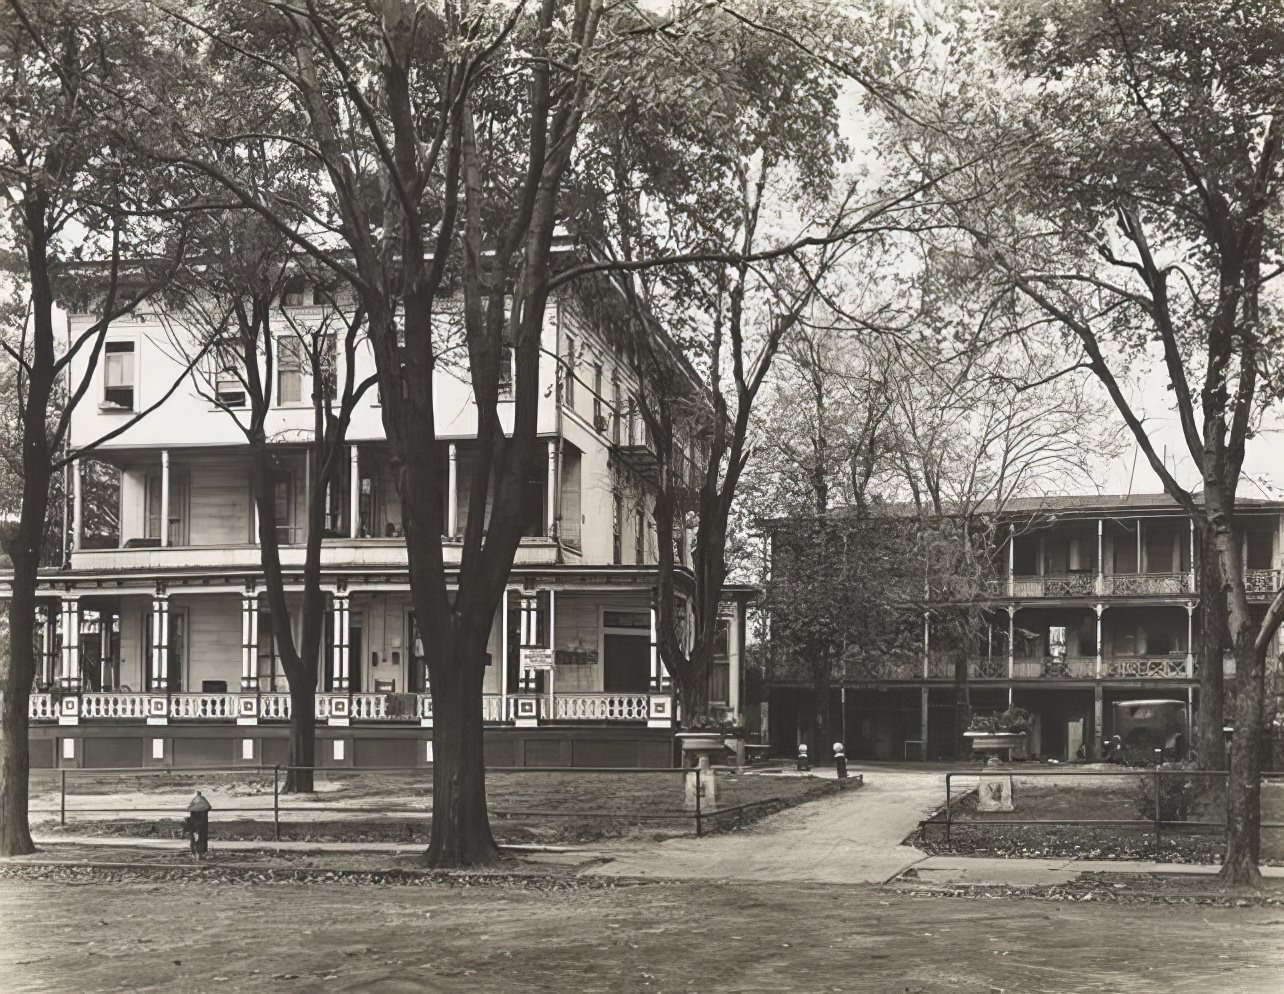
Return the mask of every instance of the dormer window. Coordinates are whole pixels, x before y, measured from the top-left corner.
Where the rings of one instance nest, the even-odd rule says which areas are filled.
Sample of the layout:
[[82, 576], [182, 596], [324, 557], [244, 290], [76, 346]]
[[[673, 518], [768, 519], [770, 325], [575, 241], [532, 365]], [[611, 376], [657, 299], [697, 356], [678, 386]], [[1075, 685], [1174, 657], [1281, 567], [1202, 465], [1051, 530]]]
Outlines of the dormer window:
[[131, 341], [106, 342], [104, 349], [104, 391], [102, 409], [117, 411], [133, 411], [135, 403], [135, 384], [136, 380], [135, 359], [135, 343]]

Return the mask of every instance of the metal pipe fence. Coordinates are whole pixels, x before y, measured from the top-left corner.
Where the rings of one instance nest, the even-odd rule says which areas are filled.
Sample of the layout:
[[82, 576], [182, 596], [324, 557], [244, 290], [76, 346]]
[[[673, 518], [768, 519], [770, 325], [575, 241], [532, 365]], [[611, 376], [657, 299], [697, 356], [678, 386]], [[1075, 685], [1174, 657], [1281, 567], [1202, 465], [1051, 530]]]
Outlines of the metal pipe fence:
[[[1169, 816], [1165, 811], [1165, 791], [1175, 778], [1184, 781], [1213, 781], [1224, 794], [1229, 781], [1229, 772], [1176, 769], [1145, 768], [1101, 770], [1024, 769], [1001, 767], [977, 771], [948, 771], [945, 777], [945, 805], [936, 815], [919, 822], [925, 835], [929, 826], [942, 826], [945, 843], [950, 844], [954, 827], [989, 826], [1103, 826], [1145, 830], [1154, 835], [1156, 860], [1165, 828], [1175, 832], [1185, 829], [1226, 829], [1226, 819], [1213, 820]], [[955, 808], [977, 789], [986, 776], [1011, 777], [1013, 782], [1011, 793], [1014, 804], [1020, 793], [1016, 787], [1022, 781], [1083, 778], [1130, 781], [1137, 786], [1145, 785], [1153, 804], [1145, 817], [1123, 818], [1051, 817], [1033, 818], [1011, 817], [957, 817]], [[1263, 783], [1284, 783], [1284, 772], [1265, 772], [1260, 776]], [[1259, 824], [1263, 830], [1284, 829], [1284, 821], [1261, 820]], [[954, 786], [959, 780], [976, 782], [977, 786], [958, 794]], [[1224, 810], [1224, 804], [1213, 805]]]
[[[345, 816], [353, 821], [376, 822], [394, 817], [431, 818], [432, 766], [328, 767], [273, 766], [219, 767], [75, 768], [57, 770], [58, 807], [33, 806], [28, 811], [34, 815], [57, 815], [60, 827], [84, 816], [134, 816], [180, 819], [186, 815], [174, 805], [78, 803], [78, 799], [115, 794], [135, 784], [156, 789], [156, 781], [171, 779], [173, 790], [207, 789], [222, 777], [237, 782], [260, 780], [260, 803], [218, 804], [214, 813], [219, 816], [234, 815], [271, 823], [273, 839], [280, 839], [283, 825], [299, 825], [315, 819], [291, 819], [304, 812]], [[705, 778], [699, 767], [487, 767], [488, 781], [493, 784], [495, 776], [527, 778], [549, 775], [571, 777], [657, 777], [660, 790], [644, 804], [612, 809], [568, 805], [527, 807], [498, 804], [489, 807], [490, 817], [499, 820], [582, 818], [586, 820], [690, 824], [698, 838], [730, 817], [774, 805], [785, 807], [790, 799], [774, 795], [710, 809], [705, 803]], [[406, 790], [397, 795], [395, 783], [382, 785], [396, 796], [373, 796], [357, 802], [328, 803], [309, 793], [306, 801], [284, 790], [289, 772], [310, 771], [319, 782], [366, 777], [410, 777], [412, 790], [424, 798], [424, 805], [405, 804]], [[684, 802], [686, 776], [693, 778], [694, 804], [689, 808]], [[77, 781], [91, 782], [87, 791], [77, 791]], [[56, 771], [32, 771], [33, 780]], [[271, 806], [267, 802], [267, 779], [271, 777]], [[669, 779], [677, 780], [670, 791]]]

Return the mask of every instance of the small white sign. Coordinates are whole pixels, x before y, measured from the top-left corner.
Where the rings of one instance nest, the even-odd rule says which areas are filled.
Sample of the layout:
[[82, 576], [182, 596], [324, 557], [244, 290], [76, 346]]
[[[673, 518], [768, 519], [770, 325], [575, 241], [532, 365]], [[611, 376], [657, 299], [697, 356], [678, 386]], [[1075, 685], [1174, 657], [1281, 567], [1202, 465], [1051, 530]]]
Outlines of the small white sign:
[[520, 663], [523, 668], [531, 670], [543, 670], [548, 671], [554, 669], [554, 652], [550, 649], [539, 647], [522, 647], [520, 651]]

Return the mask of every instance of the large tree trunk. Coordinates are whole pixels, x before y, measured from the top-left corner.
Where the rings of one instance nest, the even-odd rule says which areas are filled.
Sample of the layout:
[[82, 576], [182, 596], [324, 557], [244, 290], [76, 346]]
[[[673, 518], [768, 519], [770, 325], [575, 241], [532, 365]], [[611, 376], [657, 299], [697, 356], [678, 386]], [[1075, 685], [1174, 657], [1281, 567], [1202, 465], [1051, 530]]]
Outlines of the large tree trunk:
[[1223, 581], [1217, 548], [1209, 527], [1201, 525], [1199, 529], [1199, 559], [1198, 566], [1199, 600], [1198, 615], [1199, 625], [1196, 646], [1191, 646], [1199, 669], [1198, 735], [1195, 745], [1200, 769], [1219, 772], [1227, 767], [1222, 728], [1226, 716], [1223, 677], [1223, 659], [1225, 651], [1230, 648], [1226, 602], [1226, 586]]
[[1237, 885], [1260, 886], [1261, 875], [1257, 865], [1260, 848], [1260, 809], [1265, 687], [1265, 653], [1255, 646], [1258, 627], [1250, 612], [1245, 589], [1239, 543], [1232, 529], [1232, 519], [1226, 499], [1206, 486], [1206, 500], [1226, 591], [1226, 600], [1236, 664], [1236, 683], [1234, 724], [1227, 791], [1226, 824], [1226, 852], [1221, 874], [1222, 880]]
[[465, 867], [491, 864], [499, 855], [490, 826], [486, 801], [482, 699], [486, 644], [475, 632], [460, 631], [454, 639], [450, 656], [432, 667], [431, 693], [435, 718], [433, 728], [433, 801], [431, 841], [426, 858], [433, 867]]
[[[24, 855], [35, 851], [29, 828], [28, 804], [29, 792], [29, 696], [34, 673], [35, 598], [39, 549], [44, 527], [30, 528], [25, 507], [23, 519], [11, 548], [15, 553], [21, 548], [21, 554], [14, 554], [13, 591], [10, 607], [9, 653], [0, 663], [0, 762], [0, 856]], [[39, 519], [43, 525], [43, 510]]]
[[316, 719], [315, 715], [316, 695], [314, 687], [304, 680], [290, 679], [289, 686], [292, 711], [289, 736], [289, 764], [284, 789], [286, 793], [311, 793], [314, 789], [314, 769], [316, 765]]

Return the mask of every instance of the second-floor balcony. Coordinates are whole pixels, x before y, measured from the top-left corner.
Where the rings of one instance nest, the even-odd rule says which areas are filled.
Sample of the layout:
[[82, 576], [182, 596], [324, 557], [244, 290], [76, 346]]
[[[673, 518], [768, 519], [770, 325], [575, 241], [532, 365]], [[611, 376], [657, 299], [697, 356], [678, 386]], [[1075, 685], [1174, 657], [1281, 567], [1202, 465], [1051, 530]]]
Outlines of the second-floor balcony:
[[[261, 564], [260, 546], [249, 544], [206, 546], [167, 546], [149, 545], [120, 548], [84, 550], [73, 554], [73, 569], [88, 571], [180, 571], [187, 568], [257, 570]], [[383, 567], [400, 570], [407, 569], [407, 550], [405, 538], [323, 539], [321, 551], [322, 569], [346, 567]], [[535, 566], [558, 563], [559, 543], [545, 536], [521, 539], [514, 564]], [[300, 544], [281, 546], [280, 553], [282, 567], [288, 570], [303, 568], [307, 548]], [[462, 541], [448, 540], [443, 542], [443, 554], [447, 566], [459, 564], [462, 553]], [[562, 559], [566, 558], [568, 550], [562, 549]]]
[[[1061, 599], [1105, 597], [1132, 597], [1185, 596], [1194, 591], [1190, 572], [1165, 572], [1100, 574], [1093, 572], [1074, 572], [1031, 576], [1019, 575], [990, 581], [989, 590], [996, 597], [1010, 597], [1017, 600], [1038, 598]], [[1249, 571], [1253, 573], [1277, 573], [1280, 571]]]
[[[1027, 681], [1160, 680], [1184, 680], [1193, 678], [1196, 669], [1185, 652], [1177, 653], [1142, 655], [1084, 656], [1067, 656], [1018, 657], [1010, 660], [1005, 656], [973, 656], [966, 659], [968, 681]], [[958, 659], [943, 653], [931, 653], [925, 663], [922, 657], [888, 657], [871, 660], [861, 660], [848, 667], [844, 679], [859, 683], [940, 681], [949, 682], [958, 679]]]
[[[256, 569], [260, 564], [258, 504], [251, 493], [249, 456], [244, 450], [161, 450], [114, 454], [119, 477], [119, 502], [114, 533], [93, 535], [77, 527], [71, 565], [76, 570]], [[349, 455], [323, 495], [321, 564], [326, 568], [344, 566], [405, 569], [407, 561], [402, 510], [388, 448], [381, 444], [350, 445]], [[537, 460], [523, 498], [523, 536], [517, 555], [518, 565], [541, 565], [581, 558], [583, 517], [580, 452], [567, 442], [559, 448], [549, 441], [549, 458]], [[271, 486], [282, 564], [287, 570], [304, 566], [309, 510], [317, 502], [308, 450], [284, 445], [274, 454]], [[442, 536], [446, 564], [458, 563], [470, 507], [470, 493], [476, 450], [463, 442], [447, 446], [449, 472], [441, 478]]]

